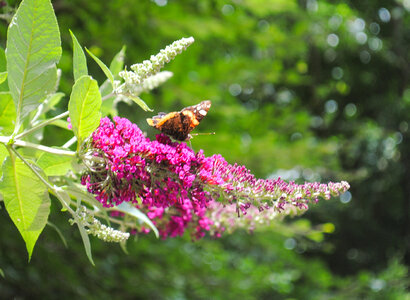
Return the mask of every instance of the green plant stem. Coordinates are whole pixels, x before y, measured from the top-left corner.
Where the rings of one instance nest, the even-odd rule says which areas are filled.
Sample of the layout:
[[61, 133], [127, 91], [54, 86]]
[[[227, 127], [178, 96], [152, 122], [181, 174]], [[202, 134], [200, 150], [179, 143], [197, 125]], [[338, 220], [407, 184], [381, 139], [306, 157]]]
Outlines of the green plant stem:
[[[16, 146], [18, 146], [30, 148], [35, 149], [54, 154], [67, 156], [74, 157], [76, 154], [76, 152], [68, 150], [62, 150], [53, 148], [24, 141], [20, 140], [14, 140], [12, 144]], [[9, 137], [0, 136], [0, 143], [7, 145], [10, 139]]]
[[[72, 151], [66, 150], [62, 150], [53, 148], [24, 141], [20, 140], [13, 140], [11, 144], [17, 146], [25, 147], [39, 150], [50, 153], [59, 155], [63, 155], [72, 157], [76, 155], [76, 153]], [[10, 141], [10, 137], [0, 136], [0, 143], [2, 143], [7, 146]]]
[[65, 143], [62, 147], [64, 148], [68, 148], [72, 145], [77, 141], [77, 137], [75, 136], [73, 137]]
[[104, 101], [116, 95], [114, 92], [111, 92], [111, 93], [101, 98], [103, 99], [100, 100]]
[[69, 114], [69, 112], [67, 111], [63, 113], [45, 121], [33, 127], [28, 130], [21, 133], [15, 136], [15, 139], [20, 139], [25, 136], [47, 125], [54, 122], [55, 121], [63, 118], [68, 116]]

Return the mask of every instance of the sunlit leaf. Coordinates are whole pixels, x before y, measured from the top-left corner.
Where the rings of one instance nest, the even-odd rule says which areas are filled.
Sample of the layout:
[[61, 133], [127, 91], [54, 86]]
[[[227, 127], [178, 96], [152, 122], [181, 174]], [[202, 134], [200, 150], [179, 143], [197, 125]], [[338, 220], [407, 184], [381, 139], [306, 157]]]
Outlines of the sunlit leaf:
[[114, 79], [114, 77], [109, 68], [97, 57], [90, 51], [86, 48], [87, 53], [95, 60], [111, 83], [113, 83]]
[[16, 113], [15, 108], [11, 94], [7, 92], [0, 92], [0, 132], [4, 135], [8, 135], [12, 133], [15, 125], [16, 117]]
[[6, 72], [0, 72], [0, 84], [4, 82], [7, 78], [7, 74], [9, 73]]
[[81, 225], [77, 223], [77, 225], [79, 229], [84, 246], [86, 253], [87, 256], [89, 260], [93, 266], [95, 265], [92, 257], [91, 248], [89, 237], [84, 227]]
[[47, 176], [61, 176], [66, 175], [67, 171], [71, 169], [71, 162], [73, 158], [68, 156], [61, 155], [45, 152], [43, 153], [42, 153], [37, 161], [37, 165], [41, 168], [43, 169]]
[[74, 132], [79, 142], [77, 146], [80, 146], [82, 141], [90, 135], [99, 125], [101, 115], [100, 111], [101, 105], [101, 96], [98, 87], [97, 81], [88, 76], [83, 76], [74, 84], [69, 102], [69, 114]]
[[[3, 48], [1, 46], [0, 48], [0, 73], [6, 72], [7, 74], [7, 65], [5, 52]], [[7, 76], [1, 84], [0, 82], [0, 91], [8, 91]]]
[[88, 73], [86, 57], [82, 48], [74, 34], [73, 34], [71, 30], [70, 29], [70, 33], [73, 41], [73, 66], [74, 80], [77, 81], [80, 77], [84, 75], [88, 75]]
[[132, 96], [128, 97], [131, 99], [137, 104], [145, 111], [154, 111], [148, 107], [148, 106], [141, 98], [137, 97], [130, 97]]
[[156, 236], [156, 237], [160, 237], [157, 229], [155, 226], [148, 217], [139, 210], [133, 206], [126, 202], [122, 202], [121, 204], [115, 207], [115, 209], [121, 212], [125, 213], [134, 217], [146, 224], [152, 229]]
[[[3, 164], [3, 176], [0, 182], [0, 192], [2, 193], [6, 209], [10, 217], [16, 226], [25, 241], [30, 260], [36, 242], [47, 222], [48, 216], [50, 212], [50, 200], [47, 187], [42, 182], [24, 162], [15, 157], [13, 162], [9, 156]], [[40, 168], [38, 171], [41, 172]]]
[[48, 93], [54, 90], [57, 78], [57, 73], [56, 64], [59, 60], [61, 55], [61, 45], [59, 29], [53, 9], [49, 0], [24, 0], [20, 5], [10, 24], [8, 31], [7, 47], [6, 56], [7, 60], [8, 82], [11, 93], [14, 101], [19, 122], [32, 111], [36, 109]]
[[5, 160], [5, 159], [9, 154], [9, 153], [6, 148], [3, 144], [0, 144], [0, 179], [2, 175], [2, 165]]
[[62, 188], [69, 194], [77, 198], [81, 199], [81, 201], [85, 202], [91, 206], [94, 206], [103, 211], [103, 207], [102, 203], [95, 199], [94, 195], [93, 195], [89, 193], [84, 189], [83, 190], [83, 186], [79, 187], [75, 185], [69, 185], [71, 186], [66, 186]]
[[47, 98], [45, 103], [44, 103], [46, 107], [44, 110], [44, 112], [46, 112], [50, 110], [54, 110], [55, 108], [55, 107], [65, 95], [65, 94], [61, 92], [58, 92], [51, 95]]
[[120, 51], [116, 54], [111, 63], [109, 68], [112, 74], [115, 76], [121, 71], [124, 69], [124, 60], [125, 56], [126, 46], [124, 45]]
[[4, 72], [7, 71], [7, 64], [5, 52], [3, 48], [1, 46], [0, 48], [0, 72]]

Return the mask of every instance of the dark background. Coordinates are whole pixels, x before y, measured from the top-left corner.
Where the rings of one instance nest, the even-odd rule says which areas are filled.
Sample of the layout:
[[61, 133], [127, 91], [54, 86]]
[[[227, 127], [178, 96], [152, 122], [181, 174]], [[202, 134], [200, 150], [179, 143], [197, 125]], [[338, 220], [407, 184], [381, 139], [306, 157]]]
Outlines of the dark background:
[[[29, 264], [23, 242], [4, 209], [0, 209], [0, 266], [6, 277], [0, 279], [0, 299], [47, 299], [80, 297], [92, 299], [409, 299], [407, 270], [409, 262], [410, 228], [410, 148], [409, 127], [410, 105], [410, 2], [406, 0], [386, 1], [291, 1], [287, 0], [183, 1], [160, 0], [152, 1], [66, 1], [52, 1], [60, 27], [64, 52], [59, 65], [63, 72], [60, 89], [69, 96], [72, 84], [72, 45], [68, 30], [72, 30], [81, 44], [90, 49], [107, 64], [123, 45], [127, 46], [126, 65], [142, 61], [179, 38], [193, 36], [196, 42], [166, 67], [174, 76], [159, 89], [141, 96], [155, 112], [177, 110], [205, 99], [212, 100], [212, 109], [196, 131], [217, 133], [216, 135], [194, 137], [192, 144], [195, 150], [203, 149], [207, 155], [221, 153], [229, 162], [245, 164], [256, 175], [263, 178], [280, 176], [288, 180], [309, 181], [350, 181], [351, 191], [340, 198], [320, 202], [302, 217], [284, 220], [250, 234], [242, 230], [215, 240], [209, 237], [193, 242], [188, 237], [160, 240], [143, 235], [128, 243], [129, 255], [124, 254], [118, 246], [92, 239], [92, 247], [96, 268], [87, 261], [79, 234], [67, 221], [68, 216], [54, 203], [51, 221], [59, 226], [69, 242], [67, 250], [54, 230], [48, 226], [41, 236]], [[137, 107], [121, 103], [118, 109], [119, 115], [131, 119], [151, 136], [156, 133], [145, 124], [145, 118], [152, 116]], [[67, 137], [51, 126], [43, 137], [48, 145], [62, 145]], [[104, 77], [98, 66], [88, 58], [89, 73], [102, 84]], [[0, 46], [5, 47], [7, 22], [0, 21]], [[65, 111], [68, 100], [66, 96], [60, 112]], [[19, 1], [8, 1], [12, 5], [17, 6]]]

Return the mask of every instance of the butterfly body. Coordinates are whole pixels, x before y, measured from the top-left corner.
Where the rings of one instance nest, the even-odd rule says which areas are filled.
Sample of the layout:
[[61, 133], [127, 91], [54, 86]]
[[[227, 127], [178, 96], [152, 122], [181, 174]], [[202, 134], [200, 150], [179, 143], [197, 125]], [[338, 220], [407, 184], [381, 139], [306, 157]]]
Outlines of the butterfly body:
[[190, 133], [200, 122], [206, 115], [209, 110], [211, 106], [211, 101], [207, 100], [196, 105], [187, 107], [178, 112], [163, 113], [159, 113], [158, 115], [151, 118], [147, 119], [147, 123], [155, 128], [179, 141], [184, 141], [190, 138]]

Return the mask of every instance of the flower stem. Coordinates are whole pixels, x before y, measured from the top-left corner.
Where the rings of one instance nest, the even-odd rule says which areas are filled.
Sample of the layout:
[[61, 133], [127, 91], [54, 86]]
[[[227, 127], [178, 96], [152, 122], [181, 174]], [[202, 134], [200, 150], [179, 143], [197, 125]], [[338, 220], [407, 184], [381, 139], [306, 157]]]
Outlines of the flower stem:
[[57, 120], [68, 116], [69, 114], [69, 112], [67, 111], [63, 113], [45, 121], [33, 127], [32, 128], [17, 135], [16, 135], [15, 139], [20, 139], [25, 136], [53, 122]]

